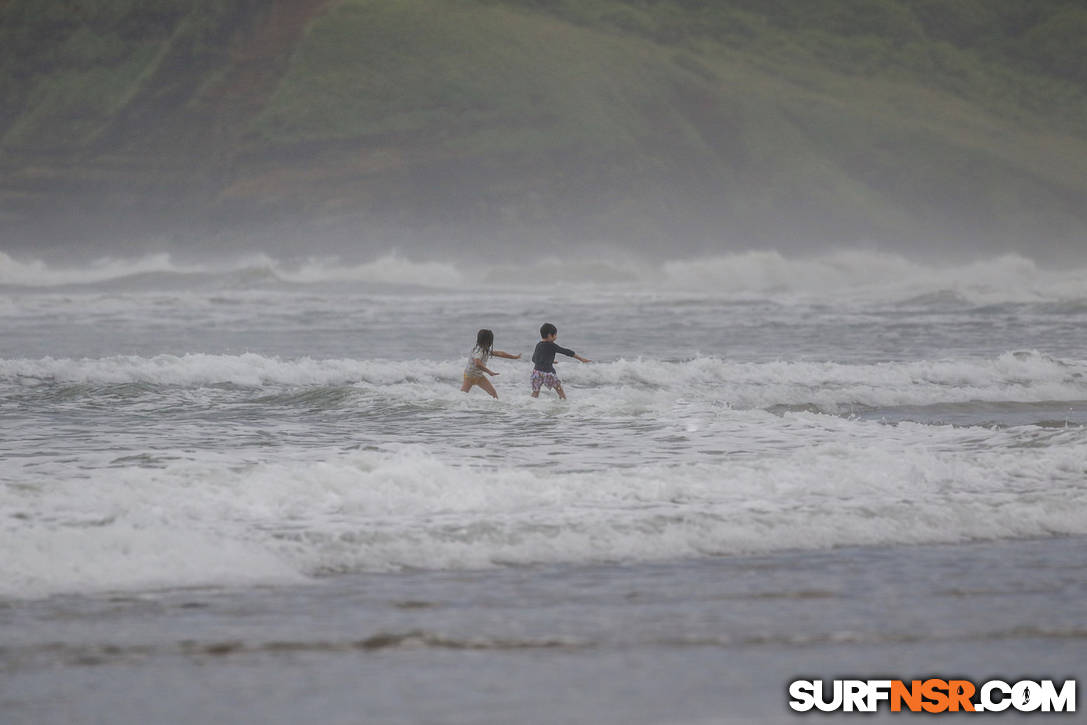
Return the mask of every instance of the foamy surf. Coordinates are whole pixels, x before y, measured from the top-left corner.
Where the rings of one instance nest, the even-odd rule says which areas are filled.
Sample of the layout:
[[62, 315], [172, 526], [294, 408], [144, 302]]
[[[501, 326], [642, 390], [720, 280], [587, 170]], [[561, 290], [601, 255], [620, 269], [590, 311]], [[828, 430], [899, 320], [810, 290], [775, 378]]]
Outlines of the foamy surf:
[[804, 257], [789, 257], [774, 251], [751, 251], [702, 257], [656, 260], [624, 254], [606, 258], [540, 258], [524, 262], [466, 267], [453, 261], [415, 260], [394, 251], [363, 261], [326, 257], [280, 259], [261, 253], [210, 261], [179, 261], [164, 253], [135, 258], [103, 258], [78, 266], [66, 266], [31, 258], [17, 258], [0, 252], [0, 286], [12, 290], [47, 291], [52, 288], [186, 289], [203, 290], [318, 287], [330, 285], [345, 290], [375, 290], [418, 289], [449, 292], [469, 290], [528, 291], [561, 287], [590, 292], [640, 292], [679, 298], [694, 296], [727, 299], [832, 300], [861, 303], [906, 302], [921, 304], [952, 301], [963, 306], [1008, 303], [1081, 302], [1087, 299], [1087, 272], [1083, 269], [1044, 269], [1025, 256], [1009, 254], [952, 265], [929, 265], [893, 253], [845, 249]]
[[[593, 266], [579, 279], [521, 288], [513, 270], [462, 270], [439, 261], [391, 259], [356, 265], [252, 259], [233, 266], [183, 266], [167, 258], [66, 270], [46, 265], [9, 269], [0, 302], [6, 345], [0, 364], [0, 516], [0, 588], [4, 597], [197, 586], [250, 587], [266, 583], [310, 583], [342, 573], [647, 562], [827, 548], [991, 541], [1084, 534], [1087, 427], [1087, 365], [1080, 338], [1085, 294], [1074, 270], [1048, 272], [1011, 257], [946, 272], [886, 257], [845, 254], [810, 260], [748, 255], [659, 266], [643, 279], [634, 259], [603, 286], [588, 281], [613, 272]], [[570, 400], [528, 397], [529, 359], [495, 361], [498, 400], [459, 390], [464, 362], [477, 328], [492, 327], [500, 348], [529, 355], [544, 319], [559, 324], [562, 341], [595, 363], [558, 363]]]
[[[742, 409], [808, 405], [832, 412], [848, 406], [876, 407], [981, 402], [1087, 401], [1087, 361], [1058, 359], [1035, 351], [1015, 351], [987, 360], [929, 360], [869, 364], [793, 361], [746, 363], [707, 357], [675, 362], [647, 359], [611, 361], [569, 368], [570, 385], [583, 388], [584, 403], [595, 408], [646, 400], [645, 392], [659, 393], [660, 403], [691, 397], [717, 401]], [[0, 384], [27, 386], [84, 384], [96, 386], [134, 384], [168, 387], [202, 387], [228, 385], [254, 388], [269, 387], [346, 386], [412, 402], [449, 399], [464, 365], [459, 360], [286, 359], [249, 353], [240, 355], [120, 356], [92, 359], [0, 359]], [[531, 367], [523, 363], [507, 363], [506, 376], [527, 375]]]
[[177, 261], [167, 252], [136, 258], [103, 258], [75, 267], [52, 264], [36, 259], [17, 259], [0, 251], [0, 285], [14, 288], [43, 289], [54, 287], [107, 286], [111, 283], [120, 285], [153, 275], [155, 280], [168, 287], [183, 287], [187, 279], [195, 289], [234, 286], [241, 288], [273, 282], [299, 285], [344, 282], [390, 286], [454, 288], [464, 282], [460, 272], [453, 264], [427, 261], [417, 262], [389, 252], [368, 262], [345, 263], [335, 258], [310, 258], [289, 261], [279, 260], [261, 253], [207, 263]]
[[1087, 534], [1087, 442], [1081, 438], [1061, 447], [948, 452], [934, 450], [925, 426], [905, 426], [882, 442], [843, 438], [772, 455], [734, 458], [714, 463], [628, 467], [581, 473], [534, 468], [452, 466], [419, 449], [340, 452], [277, 463], [177, 460], [159, 468], [128, 467], [87, 471], [78, 477], [44, 482], [32, 496], [19, 486], [0, 489], [0, 508], [12, 513], [0, 525], [0, 541], [6, 554], [0, 566], [3, 597], [41, 596], [57, 592], [294, 582], [332, 574], [412, 568], [453, 569], [563, 563], [628, 562], [854, 546], [883, 546]]

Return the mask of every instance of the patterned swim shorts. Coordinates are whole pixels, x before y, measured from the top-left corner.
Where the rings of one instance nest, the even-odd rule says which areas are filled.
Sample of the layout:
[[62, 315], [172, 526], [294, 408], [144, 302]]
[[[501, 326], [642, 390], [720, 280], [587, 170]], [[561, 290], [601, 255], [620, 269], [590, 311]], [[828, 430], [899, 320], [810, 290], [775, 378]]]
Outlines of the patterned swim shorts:
[[531, 377], [532, 392], [539, 392], [541, 386], [545, 386], [549, 389], [553, 389], [561, 384], [561, 382], [555, 373], [533, 370]]

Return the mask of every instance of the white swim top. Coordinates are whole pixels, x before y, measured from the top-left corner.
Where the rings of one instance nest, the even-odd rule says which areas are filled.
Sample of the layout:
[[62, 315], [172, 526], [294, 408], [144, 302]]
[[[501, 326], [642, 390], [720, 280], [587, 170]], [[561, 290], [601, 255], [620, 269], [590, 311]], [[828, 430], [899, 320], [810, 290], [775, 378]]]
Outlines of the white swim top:
[[465, 375], [471, 377], [478, 377], [483, 375], [484, 373], [476, 363], [476, 359], [479, 359], [482, 365], [486, 366], [491, 356], [491, 350], [483, 350], [479, 345], [473, 347], [464, 371]]

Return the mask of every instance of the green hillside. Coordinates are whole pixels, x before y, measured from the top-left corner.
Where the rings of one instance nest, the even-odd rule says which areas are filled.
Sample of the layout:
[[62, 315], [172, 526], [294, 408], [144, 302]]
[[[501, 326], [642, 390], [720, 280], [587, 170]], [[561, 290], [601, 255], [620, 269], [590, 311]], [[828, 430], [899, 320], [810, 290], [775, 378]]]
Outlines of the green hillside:
[[371, 249], [416, 242], [498, 250], [533, 242], [567, 245], [600, 242], [669, 253], [773, 244], [786, 249], [820, 243], [882, 243], [959, 252], [1017, 249], [1054, 259], [1087, 246], [1087, 8], [1070, 0], [805, 0], [329, 0], [278, 1], [0, 0], [0, 232], [15, 245], [29, 240], [153, 235], [189, 240], [232, 240], [271, 234], [302, 234]]

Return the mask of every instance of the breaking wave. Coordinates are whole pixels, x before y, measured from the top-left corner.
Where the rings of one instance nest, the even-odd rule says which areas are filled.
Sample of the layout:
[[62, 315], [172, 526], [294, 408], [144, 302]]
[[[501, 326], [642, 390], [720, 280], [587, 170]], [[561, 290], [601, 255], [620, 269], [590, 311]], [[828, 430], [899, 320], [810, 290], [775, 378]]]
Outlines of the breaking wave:
[[55, 481], [32, 496], [14, 487], [0, 488], [0, 509], [16, 512], [0, 522], [0, 595], [22, 597], [61, 592], [208, 585], [246, 586], [258, 583], [297, 582], [337, 574], [410, 568], [455, 569], [554, 563], [626, 562], [863, 545], [893, 545], [1087, 534], [1087, 490], [1081, 485], [1087, 470], [1087, 443], [1082, 440], [1057, 447], [961, 452], [930, 451], [919, 425], [900, 440], [826, 442], [771, 456], [738, 458], [714, 463], [645, 466], [580, 473], [550, 471], [545, 468], [455, 466], [432, 458], [424, 450], [329, 452], [316, 459], [242, 465], [213, 459], [175, 461], [163, 469], [121, 468], [88, 472], [88, 477]]
[[[1035, 351], [1008, 352], [993, 359], [960, 359], [862, 364], [796, 361], [747, 363], [704, 357], [678, 362], [644, 359], [615, 361], [571, 368], [566, 376], [571, 385], [581, 388], [589, 406], [611, 399], [621, 407], [626, 397], [659, 392], [669, 401], [688, 396], [719, 400], [738, 408], [809, 405], [829, 411], [844, 406], [895, 406], [982, 402], [1087, 401], [1087, 360], [1061, 360]], [[263, 387], [352, 386], [367, 389], [391, 387], [385, 393], [415, 400], [452, 397], [463, 366], [462, 361], [318, 359], [283, 359], [250, 353], [239, 355], [186, 354], [148, 357], [122, 356], [88, 359], [0, 359], [0, 382], [25, 386], [58, 385], [129, 385], [200, 387], [226, 385], [256, 388]], [[509, 370], [506, 379], [517, 375], [517, 370]], [[530, 368], [522, 362], [524, 375]]]
[[1083, 305], [1087, 299], [1087, 269], [1042, 269], [1028, 258], [1011, 254], [954, 266], [931, 266], [888, 253], [854, 250], [833, 252], [814, 257], [787, 257], [775, 251], [755, 251], [655, 263], [626, 255], [615, 259], [541, 259], [523, 264], [466, 267], [447, 260], [411, 260], [393, 252], [366, 262], [351, 262], [335, 258], [279, 260], [260, 253], [218, 263], [182, 263], [163, 253], [136, 259], [104, 259], [78, 267], [50, 265], [38, 259], [20, 260], [0, 252], [0, 286], [17, 289], [94, 286], [212, 289], [261, 287], [271, 285], [335, 285], [351, 289], [424, 288], [440, 290], [461, 290], [469, 280], [483, 280], [490, 288], [511, 290], [560, 285], [733, 297], [772, 297], [972, 304], [1060, 302]]
[[80, 267], [51, 266], [40, 260], [17, 260], [0, 251], [0, 285], [18, 288], [41, 288], [113, 284], [145, 287], [155, 285], [173, 288], [242, 288], [275, 284], [353, 283], [386, 286], [453, 288], [463, 283], [461, 273], [452, 265], [439, 262], [415, 262], [391, 253], [366, 263], [346, 264], [336, 259], [309, 259], [298, 262], [286, 262], [261, 254], [251, 255], [229, 262], [213, 264], [178, 263], [166, 252], [132, 260], [104, 258]]

